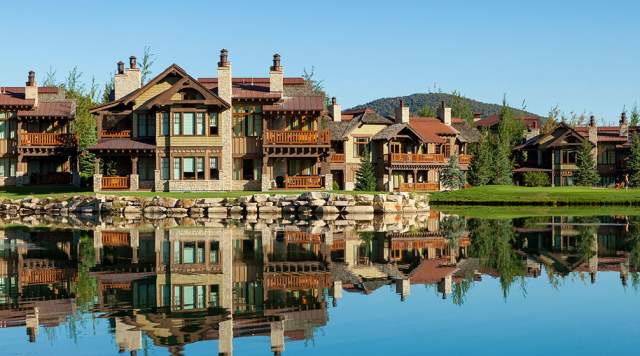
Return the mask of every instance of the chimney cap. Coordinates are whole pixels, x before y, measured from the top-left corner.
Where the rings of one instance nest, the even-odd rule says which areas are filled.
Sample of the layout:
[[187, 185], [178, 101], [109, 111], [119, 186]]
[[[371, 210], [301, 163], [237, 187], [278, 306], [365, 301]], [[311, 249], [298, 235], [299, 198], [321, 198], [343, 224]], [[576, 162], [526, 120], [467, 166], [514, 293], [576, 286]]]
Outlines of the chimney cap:
[[228, 57], [228, 50], [224, 48], [220, 50], [220, 61], [218, 62], [218, 66], [221, 67], [225, 67], [229, 66]]
[[595, 127], [596, 126], [596, 122], [595, 117], [596, 116], [592, 115], [591, 114], [589, 124], [591, 127]]
[[281, 58], [280, 54], [276, 53], [273, 56], [273, 63], [270, 69], [273, 71], [278, 71], [282, 70], [281, 62]]
[[120, 61], [118, 62], [117, 63], [117, 73], [120, 74], [124, 74], [124, 62]]
[[621, 114], [620, 124], [621, 122], [621, 124], [625, 124], [627, 123], [627, 119], [626, 112], [623, 111]]
[[136, 56], [133, 56], [133, 55], [129, 57], [130, 69], [136, 69], [137, 67], [137, 60]]
[[404, 100], [402, 99], [400, 99], [399, 105], [401, 108], [404, 107]]
[[336, 97], [332, 97], [331, 100], [332, 105], [336, 105], [337, 103]]
[[36, 85], [35, 80], [35, 71], [31, 70], [28, 73], [28, 80], [26, 83], [27, 86], [34, 86]]

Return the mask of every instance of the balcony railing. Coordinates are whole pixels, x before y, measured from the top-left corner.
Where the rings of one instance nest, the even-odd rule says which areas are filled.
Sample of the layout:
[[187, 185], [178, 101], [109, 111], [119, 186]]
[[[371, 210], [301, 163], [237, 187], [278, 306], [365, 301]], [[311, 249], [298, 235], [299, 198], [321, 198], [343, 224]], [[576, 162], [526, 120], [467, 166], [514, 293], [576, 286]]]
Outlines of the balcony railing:
[[123, 231], [102, 231], [102, 245], [105, 246], [119, 247], [120, 246], [130, 246], [129, 239], [129, 232]]
[[330, 162], [333, 163], [344, 163], [345, 161], [345, 154], [343, 153], [332, 153], [329, 158]]
[[51, 147], [60, 146], [71, 146], [75, 145], [77, 141], [75, 134], [65, 133], [20, 133], [20, 144], [24, 146], [47, 146]]
[[391, 153], [391, 162], [394, 163], [446, 163], [445, 158], [443, 154], [427, 153], [429, 154], [407, 153]]
[[472, 159], [472, 155], [464, 154], [460, 154], [459, 157], [458, 162], [459, 160], [459, 164], [470, 164]]
[[130, 138], [131, 136], [131, 130], [102, 130], [100, 136], [103, 138]]
[[284, 234], [285, 241], [292, 244], [295, 243], [300, 243], [304, 244], [308, 243], [317, 244], [321, 243], [322, 239], [322, 235], [318, 233], [313, 233], [301, 231], [285, 231]]
[[290, 130], [266, 130], [264, 136], [264, 143], [267, 145], [326, 145], [330, 144], [330, 130], [318, 131]]
[[111, 189], [115, 190], [120, 189], [129, 189], [129, 176], [111, 176], [109, 177], [102, 177], [102, 188], [107, 190]]
[[417, 183], [400, 183], [398, 189], [399, 187], [399, 190], [404, 192], [409, 191], [438, 191], [439, 189], [439, 183], [435, 182], [419, 182]]
[[322, 188], [322, 177], [315, 175], [297, 175], [295, 176], [285, 176], [284, 185], [285, 189], [307, 189]]

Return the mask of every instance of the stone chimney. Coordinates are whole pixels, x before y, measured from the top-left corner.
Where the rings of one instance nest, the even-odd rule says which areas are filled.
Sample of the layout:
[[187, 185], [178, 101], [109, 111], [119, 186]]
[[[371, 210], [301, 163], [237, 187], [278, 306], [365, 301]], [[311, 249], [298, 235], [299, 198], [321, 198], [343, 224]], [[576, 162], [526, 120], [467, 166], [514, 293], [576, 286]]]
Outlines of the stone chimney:
[[281, 65], [281, 56], [277, 53], [273, 55], [273, 64], [270, 68], [270, 92], [283, 92], [284, 86], [284, 82], [283, 69]]
[[336, 98], [332, 96], [331, 103], [331, 109], [330, 107], [332, 117], [334, 122], [340, 122], [341, 120], [341, 105], [337, 104]]
[[597, 137], [597, 129], [596, 120], [594, 115], [590, 116], [588, 132], [589, 137], [588, 137], [590, 142], [591, 142], [595, 145], [597, 145], [598, 138]]
[[137, 61], [135, 56], [130, 56], [130, 65], [128, 69], [125, 69], [123, 61], [119, 61], [117, 64], [117, 71], [114, 82], [114, 100], [117, 100], [127, 95], [136, 90], [141, 88], [142, 84], [141, 72], [137, 65]]
[[396, 123], [403, 123], [408, 124], [410, 119], [410, 112], [409, 107], [406, 107], [403, 100], [400, 100], [400, 103], [398, 108], [396, 108], [395, 116], [396, 120]]
[[628, 123], [627, 119], [626, 112], [622, 112], [620, 120], [619, 131], [620, 129], [620, 136], [627, 137], [628, 137]]
[[30, 100], [34, 100], [34, 107], [38, 107], [38, 88], [34, 71], [29, 71], [28, 75], [28, 79], [25, 86], [25, 99]]
[[[220, 165], [220, 178], [222, 185], [222, 190], [231, 190], [232, 186], [232, 164], [233, 160], [232, 153], [232, 113], [231, 108], [218, 113], [219, 118], [220, 132], [222, 140], [222, 159]], [[221, 49], [220, 54], [217, 71], [218, 79], [218, 96], [230, 105], [232, 104], [232, 71], [231, 64], [228, 59], [228, 49]]]
[[437, 115], [440, 120], [446, 125], [451, 125], [451, 116], [452, 111], [450, 107], [446, 107], [444, 101], [442, 101], [440, 106], [437, 111]]

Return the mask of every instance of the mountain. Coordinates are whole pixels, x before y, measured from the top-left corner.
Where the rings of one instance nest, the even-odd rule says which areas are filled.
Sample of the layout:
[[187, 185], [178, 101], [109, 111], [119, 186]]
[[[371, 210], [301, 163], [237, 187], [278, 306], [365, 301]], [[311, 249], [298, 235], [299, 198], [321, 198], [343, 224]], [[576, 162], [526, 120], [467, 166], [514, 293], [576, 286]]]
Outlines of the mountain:
[[[417, 115], [424, 106], [428, 105], [435, 110], [443, 100], [446, 104], [452, 103], [453, 95], [444, 93], [418, 93], [406, 96], [376, 99], [368, 103], [353, 107], [352, 109], [357, 109], [367, 107], [375, 110], [382, 115], [393, 116], [400, 100], [404, 100], [404, 104], [410, 107], [411, 113]], [[501, 105], [486, 103], [466, 98], [462, 99], [468, 101], [471, 108], [472, 112], [477, 113], [484, 117], [500, 113]], [[541, 116], [523, 110], [512, 108], [514, 111], [514, 116]]]

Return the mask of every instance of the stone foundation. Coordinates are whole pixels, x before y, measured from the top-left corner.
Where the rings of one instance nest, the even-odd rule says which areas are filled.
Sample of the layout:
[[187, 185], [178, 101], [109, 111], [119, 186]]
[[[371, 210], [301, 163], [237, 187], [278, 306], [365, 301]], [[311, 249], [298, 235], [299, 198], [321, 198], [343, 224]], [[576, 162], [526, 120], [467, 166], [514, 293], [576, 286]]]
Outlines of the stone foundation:
[[102, 175], [100, 174], [94, 174], [93, 179], [93, 190], [94, 192], [98, 192], [102, 190]]

